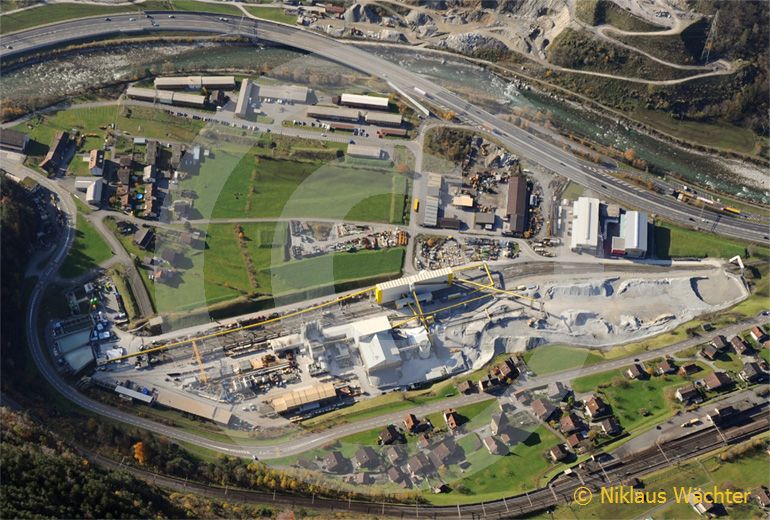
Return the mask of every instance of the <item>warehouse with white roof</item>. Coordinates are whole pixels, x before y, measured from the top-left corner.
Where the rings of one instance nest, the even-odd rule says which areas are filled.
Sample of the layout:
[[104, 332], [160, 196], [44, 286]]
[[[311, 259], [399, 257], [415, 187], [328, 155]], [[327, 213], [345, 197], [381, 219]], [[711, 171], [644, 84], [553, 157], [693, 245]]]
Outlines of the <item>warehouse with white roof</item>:
[[364, 95], [351, 94], [345, 93], [340, 97], [340, 104], [343, 105], [352, 107], [372, 109], [383, 110], [387, 110], [389, 105], [389, 100], [387, 97], [383, 97]]
[[453, 274], [451, 267], [437, 270], [425, 270], [413, 275], [380, 283], [375, 286], [375, 296], [377, 303], [382, 304], [393, 303], [402, 298], [412, 296], [413, 291], [419, 293], [428, 291], [429, 292], [443, 289], [451, 285]]
[[600, 202], [597, 198], [581, 197], [573, 203], [573, 218], [571, 242], [571, 249], [574, 251], [585, 251], [595, 253], [599, 244], [599, 208]]

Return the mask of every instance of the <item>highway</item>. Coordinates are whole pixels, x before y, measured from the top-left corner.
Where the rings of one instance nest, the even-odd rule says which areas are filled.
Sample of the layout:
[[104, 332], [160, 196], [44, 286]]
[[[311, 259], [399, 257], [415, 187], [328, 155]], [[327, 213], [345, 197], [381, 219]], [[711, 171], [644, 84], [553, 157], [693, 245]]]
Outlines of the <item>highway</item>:
[[[732, 216], [711, 214], [705, 215], [697, 208], [676, 202], [671, 196], [654, 193], [616, 178], [592, 164], [578, 159], [568, 152], [513, 125], [500, 119], [419, 75], [405, 70], [356, 46], [297, 27], [246, 18], [225, 18], [212, 14], [176, 11], [170, 19], [171, 12], [153, 12], [153, 21], [139, 14], [111, 16], [108, 22], [104, 17], [87, 18], [52, 24], [5, 35], [0, 38], [0, 59], [8, 59], [69, 42], [97, 39], [117, 35], [133, 36], [147, 32], [170, 31], [187, 31], [253, 37], [311, 52], [388, 81], [393, 87], [421, 101], [430, 103], [455, 112], [461, 119], [492, 132], [499, 140], [517, 154], [588, 188], [600, 195], [655, 214], [690, 228], [697, 222], [700, 228], [723, 235], [759, 242], [770, 242], [770, 232], [767, 225]], [[424, 97], [417, 95], [415, 87], [427, 93]]]

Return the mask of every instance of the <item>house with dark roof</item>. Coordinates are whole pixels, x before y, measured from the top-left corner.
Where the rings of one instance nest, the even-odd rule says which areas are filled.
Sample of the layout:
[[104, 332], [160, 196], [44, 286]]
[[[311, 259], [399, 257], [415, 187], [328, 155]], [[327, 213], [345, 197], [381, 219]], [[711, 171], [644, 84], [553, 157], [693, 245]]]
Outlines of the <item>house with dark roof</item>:
[[558, 410], [549, 402], [539, 399], [532, 401], [531, 406], [532, 410], [536, 417], [541, 421], [546, 422], [554, 418], [555, 412]]
[[509, 383], [518, 376], [518, 370], [515, 366], [515, 361], [513, 358], [509, 358], [504, 362], [499, 364], [494, 367], [492, 372], [498, 379], [502, 383]]
[[633, 364], [626, 370], [625, 375], [630, 379], [640, 379], [647, 375], [643, 368], [638, 364]]
[[390, 467], [386, 473], [389, 480], [394, 483], [399, 484], [406, 481], [407, 477], [399, 468], [395, 467]]
[[500, 412], [492, 414], [490, 425], [490, 429], [493, 435], [498, 435], [509, 427], [509, 423], [508, 416], [504, 413]]
[[439, 467], [447, 465], [453, 461], [458, 454], [458, 446], [454, 440], [450, 437], [448, 437], [431, 449], [431, 456], [436, 466]]
[[750, 348], [748, 344], [741, 337], [737, 335], [730, 339], [730, 343], [733, 349], [737, 354], [742, 355], [746, 353]]
[[400, 445], [391, 445], [386, 449], [385, 454], [386, 457], [389, 462], [394, 465], [398, 463], [405, 457], [407, 453], [405, 449]]
[[579, 417], [573, 413], [569, 413], [562, 417], [560, 421], [560, 427], [561, 431], [565, 434], [570, 434], [585, 429], [585, 425]]
[[457, 384], [457, 388], [460, 393], [467, 395], [476, 392], [476, 386], [472, 382], [468, 380], [464, 380]]
[[727, 348], [728, 344], [726, 338], [722, 335], [716, 335], [710, 343], [715, 349], [720, 351]]
[[719, 354], [720, 350], [713, 346], [712, 344], [708, 344], [702, 348], [700, 352], [701, 356], [708, 360], [712, 361], [716, 359]]
[[133, 241], [140, 249], [145, 250], [152, 245], [155, 237], [154, 231], [150, 228], [141, 228], [134, 234]]
[[500, 441], [497, 437], [493, 436], [487, 436], [482, 439], [482, 444], [486, 447], [490, 454], [495, 455], [506, 455], [508, 452], [508, 447]]
[[425, 476], [433, 473], [435, 469], [428, 457], [423, 452], [419, 452], [408, 459], [406, 467], [412, 476]]
[[610, 414], [610, 407], [598, 396], [594, 395], [585, 401], [585, 414], [589, 419], [594, 420], [606, 415]]
[[604, 434], [609, 435], [615, 435], [619, 434], [622, 430], [618, 422], [614, 416], [610, 416], [605, 419], [599, 422], [599, 428]]
[[557, 444], [548, 451], [548, 455], [554, 463], [557, 463], [566, 460], [570, 456], [570, 452], [569, 452], [564, 444]]
[[371, 468], [377, 465], [379, 461], [378, 455], [371, 447], [367, 446], [363, 446], [354, 454], [354, 464], [359, 468]]
[[729, 419], [734, 416], [737, 412], [733, 406], [728, 405], [726, 406], [718, 407], [707, 413], [707, 417], [712, 423], [719, 424]]
[[450, 430], [456, 430], [460, 423], [460, 417], [455, 410], [450, 408], [450, 409], [444, 412], [443, 415], [444, 420], [447, 426]]
[[754, 362], [748, 362], [743, 365], [743, 368], [739, 374], [739, 377], [744, 381], [748, 383], [757, 383], [762, 381], [767, 378], [767, 373], [762, 371], [758, 363]]
[[713, 372], [705, 377], [703, 381], [705, 388], [709, 391], [720, 391], [725, 389], [733, 385], [733, 381], [726, 373], [722, 372]]
[[0, 149], [17, 153], [25, 153], [29, 139], [28, 135], [11, 129], [0, 129]]
[[334, 473], [340, 473], [345, 471], [348, 466], [348, 462], [346, 458], [338, 451], [333, 451], [325, 458], [326, 467], [327, 471]]
[[678, 373], [681, 376], [688, 376], [697, 372], [701, 370], [699, 366], [693, 363], [690, 363], [683, 365], [679, 368]]
[[392, 424], [387, 426], [379, 433], [378, 440], [379, 444], [384, 445], [390, 445], [403, 440], [402, 433]]
[[546, 389], [546, 394], [549, 399], [556, 402], [564, 400], [572, 391], [567, 387], [560, 381], [549, 383]]
[[478, 381], [478, 388], [480, 392], [487, 392], [495, 388], [500, 385], [500, 380], [496, 377], [490, 376], [486, 376]]
[[663, 375], [672, 374], [677, 371], [677, 367], [673, 361], [667, 358], [657, 365], [656, 372], [659, 375]]
[[681, 402], [687, 404], [693, 403], [697, 403], [702, 401], [702, 397], [700, 393], [697, 388], [693, 385], [687, 385], [682, 387], [681, 387], [676, 390], [675, 397]]

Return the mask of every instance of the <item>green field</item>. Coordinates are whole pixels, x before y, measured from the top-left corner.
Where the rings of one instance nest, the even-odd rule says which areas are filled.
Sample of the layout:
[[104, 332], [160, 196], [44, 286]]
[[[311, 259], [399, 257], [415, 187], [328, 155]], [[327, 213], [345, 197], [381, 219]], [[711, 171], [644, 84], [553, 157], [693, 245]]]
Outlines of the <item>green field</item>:
[[40, 25], [78, 18], [96, 16], [106, 16], [121, 13], [127, 13], [148, 10], [202, 11], [235, 16], [241, 16], [242, 12], [237, 7], [225, 4], [200, 2], [193, 0], [148, 0], [141, 4], [117, 6], [111, 6], [71, 3], [63, 3], [51, 4], [0, 17], [0, 33], [7, 33], [26, 29]]
[[269, 20], [283, 23], [293, 25], [296, 23], [297, 17], [296, 15], [287, 15], [282, 7], [271, 7], [251, 6], [247, 6], [246, 9], [249, 13], [257, 17]]
[[350, 166], [335, 160], [298, 159], [296, 155], [323, 156], [336, 155], [339, 143], [325, 143], [321, 141], [308, 141], [317, 148], [294, 146], [273, 158], [270, 147], [220, 146], [212, 157], [203, 162], [200, 171], [180, 183], [180, 188], [196, 191], [198, 198], [195, 205], [198, 215], [192, 218], [279, 217], [308, 217], [380, 222], [402, 223], [405, 204], [409, 196], [407, 178], [395, 172], [390, 165], [375, 167]]
[[698, 258], [707, 257], [730, 258], [736, 255], [746, 258], [748, 252], [752, 256], [763, 258], [770, 258], [770, 247], [750, 244], [724, 238], [714, 234], [687, 229], [669, 223], [655, 222], [655, 244], [657, 257], [665, 259], [672, 258], [693, 257]]
[[[400, 273], [404, 254], [404, 248], [336, 253], [301, 260], [285, 261], [284, 247], [288, 238], [288, 223], [260, 222], [239, 225], [244, 235], [243, 246], [239, 245], [238, 231], [235, 225], [217, 224], [207, 226], [206, 249], [183, 249], [171, 239], [156, 239], [156, 256], [166, 246], [183, 253], [179, 271], [169, 282], [155, 283], [149, 280], [147, 270], [141, 269], [157, 311], [161, 313], [174, 313], [193, 310], [239, 298], [272, 298], [320, 287], [329, 287], [346, 282], [362, 281], [383, 276], [396, 276]], [[129, 253], [140, 258], [149, 255], [134, 244], [131, 236], [116, 235]], [[247, 257], [253, 269], [247, 267]], [[107, 223], [115, 231], [114, 223]]]
[[59, 272], [61, 276], [68, 278], [72, 278], [80, 275], [93, 268], [97, 267], [99, 263], [104, 262], [112, 256], [112, 252], [108, 244], [102, 239], [100, 234], [95, 229], [82, 215], [78, 215], [76, 224], [75, 239], [72, 246]]
[[583, 366], [587, 366], [604, 361], [603, 356], [589, 349], [559, 344], [545, 345], [537, 347], [524, 353], [524, 359], [530, 369], [538, 375], [543, 375], [579, 367]]
[[[578, 378], [572, 381], [572, 389], [578, 393], [593, 391], [597, 391], [603, 394], [624, 429], [629, 432], [643, 428], [659, 422], [672, 413], [678, 405], [673, 398], [673, 394], [677, 388], [687, 383], [690, 379], [677, 375], [657, 376], [644, 380], [628, 380], [624, 374], [625, 368], [621, 370], [613, 370]], [[703, 370], [697, 374], [699, 378], [705, 376], [710, 370]], [[646, 416], [641, 413], [642, 409], [647, 411]]]

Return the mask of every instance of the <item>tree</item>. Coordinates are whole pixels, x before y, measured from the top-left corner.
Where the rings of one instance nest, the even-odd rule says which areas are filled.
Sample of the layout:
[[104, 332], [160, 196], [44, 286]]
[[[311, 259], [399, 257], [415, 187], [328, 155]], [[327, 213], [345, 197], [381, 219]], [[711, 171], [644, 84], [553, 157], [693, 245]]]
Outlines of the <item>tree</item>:
[[144, 465], [146, 461], [146, 455], [145, 446], [143, 442], [139, 441], [132, 446], [134, 457], [140, 464]]
[[627, 160], [625, 161], [632, 162], [635, 158], [635, 151], [632, 149], [628, 149], [624, 152], [623, 157]]

